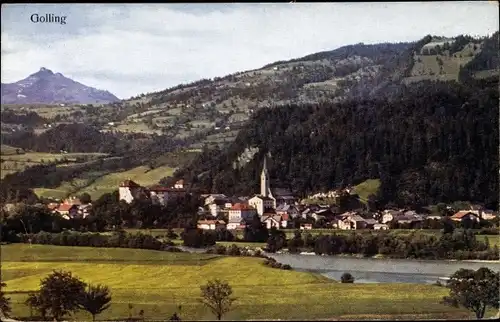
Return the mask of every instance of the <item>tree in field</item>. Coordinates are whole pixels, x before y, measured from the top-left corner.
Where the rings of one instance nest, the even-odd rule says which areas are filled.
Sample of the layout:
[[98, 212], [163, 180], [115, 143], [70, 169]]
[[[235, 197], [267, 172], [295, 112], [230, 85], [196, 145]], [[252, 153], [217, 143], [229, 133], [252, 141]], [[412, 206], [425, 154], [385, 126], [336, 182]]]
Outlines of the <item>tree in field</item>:
[[209, 281], [207, 284], [200, 287], [202, 297], [201, 302], [211, 310], [218, 320], [221, 320], [224, 314], [230, 311], [232, 304], [236, 299], [230, 296], [233, 294], [231, 286], [227, 282], [223, 282], [217, 279]]
[[83, 293], [78, 301], [78, 307], [88, 312], [92, 315], [92, 321], [95, 321], [95, 317], [110, 307], [111, 295], [108, 287], [101, 285], [88, 285], [87, 289]]
[[281, 249], [285, 246], [286, 242], [286, 236], [284, 232], [279, 230], [275, 227], [271, 227], [270, 231], [269, 232], [269, 237], [267, 241], [267, 251], [273, 253]]
[[70, 314], [78, 309], [78, 302], [85, 290], [86, 284], [78, 278], [73, 276], [71, 272], [59, 271], [55, 271], [40, 282], [41, 284], [40, 290], [33, 303], [40, 312], [45, 312], [50, 313], [55, 320], [59, 320], [65, 315]]
[[450, 295], [443, 298], [443, 303], [456, 307], [462, 306], [475, 313], [476, 318], [480, 319], [484, 317], [485, 311], [488, 306], [498, 309], [500, 301], [499, 291], [500, 283], [500, 273], [496, 272], [484, 267], [476, 271], [467, 269], [460, 269], [453, 274], [447, 282], [447, 286], [450, 290]]
[[3, 292], [3, 288], [7, 287], [5, 286], [7, 285], [3, 282], [1, 282], [0, 285], [0, 310], [6, 317], [11, 311], [10, 302], [10, 298], [6, 297], [5, 293]]

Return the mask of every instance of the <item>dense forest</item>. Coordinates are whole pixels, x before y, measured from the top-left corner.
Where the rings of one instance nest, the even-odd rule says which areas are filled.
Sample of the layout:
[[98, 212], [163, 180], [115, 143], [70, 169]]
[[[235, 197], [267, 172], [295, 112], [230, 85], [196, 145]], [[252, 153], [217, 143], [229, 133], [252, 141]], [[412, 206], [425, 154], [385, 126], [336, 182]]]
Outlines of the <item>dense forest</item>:
[[8, 135], [2, 136], [2, 143], [33, 151], [57, 153], [62, 150], [69, 152], [83, 152], [90, 153], [95, 152], [117, 154], [122, 153], [133, 148], [131, 143], [140, 141], [141, 138], [146, 139], [145, 135], [135, 133], [133, 134], [116, 134], [100, 132], [97, 128], [87, 125], [75, 123], [73, 124], [61, 124], [38, 135], [33, 132], [28, 131], [13, 135]]
[[[467, 200], [484, 204], [494, 209], [498, 208], [498, 79], [492, 78], [486, 80], [471, 82], [467, 86], [454, 82], [423, 82], [410, 86], [403, 86], [391, 99], [365, 100], [354, 100], [338, 104], [326, 103], [314, 105], [292, 105], [258, 111], [226, 151], [205, 151], [190, 165], [176, 173], [177, 178], [183, 177], [201, 188], [215, 192], [250, 194], [258, 192], [258, 180], [264, 154], [270, 153], [270, 174], [274, 186], [289, 186], [300, 195], [357, 183], [370, 178], [380, 178], [382, 183], [379, 195], [374, 197], [382, 204], [392, 201], [405, 206], [411, 205], [415, 206], [460, 200]], [[260, 147], [259, 153], [241, 169], [233, 168], [233, 163], [247, 147]]]

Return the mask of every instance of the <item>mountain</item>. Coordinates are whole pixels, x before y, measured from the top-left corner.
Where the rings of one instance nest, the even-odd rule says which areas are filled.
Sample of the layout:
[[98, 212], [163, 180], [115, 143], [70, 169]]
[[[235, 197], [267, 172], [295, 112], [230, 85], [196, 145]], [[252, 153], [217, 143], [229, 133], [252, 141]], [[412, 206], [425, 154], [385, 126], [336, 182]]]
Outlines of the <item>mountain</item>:
[[5, 84], [1, 83], [1, 91], [2, 95], [1, 100], [1, 104], [28, 104], [39, 103], [43, 104], [66, 103], [89, 104], [97, 103], [99, 104], [120, 101], [117, 97], [107, 91], [100, 90], [90, 87], [84, 85], [64, 76], [60, 73], [54, 73], [50, 70], [42, 67], [39, 71], [18, 82]]
[[258, 109], [265, 107], [324, 102], [340, 102], [347, 99], [369, 99], [384, 96], [391, 97], [399, 92], [402, 84], [416, 83], [427, 80], [465, 82], [469, 79], [482, 78], [498, 74], [498, 58], [494, 57], [498, 50], [498, 32], [492, 36], [476, 39], [468, 36], [442, 37], [428, 35], [418, 41], [409, 43], [355, 44], [286, 61], [275, 62], [254, 70], [245, 71], [211, 79], [203, 79], [192, 83], [175, 86], [158, 92], [143, 94], [121, 102], [121, 109], [113, 109], [114, 114], [107, 119], [130, 131], [146, 128], [153, 132], [181, 138], [199, 135], [205, 138], [191, 148], [200, 148], [206, 144], [212, 147], [234, 141], [238, 131]]

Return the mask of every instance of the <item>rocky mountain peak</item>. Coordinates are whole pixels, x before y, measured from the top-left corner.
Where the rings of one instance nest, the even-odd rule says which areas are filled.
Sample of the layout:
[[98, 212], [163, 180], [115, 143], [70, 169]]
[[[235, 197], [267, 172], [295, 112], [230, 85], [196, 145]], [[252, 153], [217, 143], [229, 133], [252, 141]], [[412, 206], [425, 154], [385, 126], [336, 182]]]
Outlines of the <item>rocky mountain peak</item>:
[[59, 72], [55, 73], [51, 70], [45, 67], [41, 67], [38, 72], [30, 75], [26, 78], [17, 82], [8, 84], [1, 84], [2, 96], [2, 104], [26, 104], [35, 103], [50, 104], [61, 103], [90, 104], [95, 103], [100, 104], [114, 102], [119, 100], [117, 97], [107, 91], [101, 90], [84, 85], [65, 76]]

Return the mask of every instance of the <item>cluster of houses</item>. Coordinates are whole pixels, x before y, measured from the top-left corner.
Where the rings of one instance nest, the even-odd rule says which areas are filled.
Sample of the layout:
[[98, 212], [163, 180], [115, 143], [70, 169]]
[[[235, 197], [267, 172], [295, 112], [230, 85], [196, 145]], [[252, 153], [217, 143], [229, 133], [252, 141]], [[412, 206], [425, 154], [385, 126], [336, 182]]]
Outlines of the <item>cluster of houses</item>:
[[[394, 222], [407, 227], [416, 227], [426, 219], [440, 219], [442, 217], [415, 213], [417, 212], [410, 210], [384, 210], [383, 212], [367, 215], [358, 211], [340, 212], [338, 206], [324, 205], [303, 205], [298, 203], [298, 199], [288, 190], [283, 188], [271, 189], [265, 159], [260, 179], [261, 187], [260, 193], [251, 197], [229, 197], [223, 194], [217, 194], [201, 195], [204, 200], [204, 206], [199, 209], [199, 215], [212, 219], [206, 219], [198, 221], [198, 227], [202, 229], [214, 229], [225, 227], [230, 230], [244, 229], [256, 214], [268, 228], [274, 227], [278, 228], [296, 228], [293, 222], [294, 218], [302, 218], [304, 223], [300, 225], [300, 229], [311, 229], [314, 222], [322, 222], [322, 227], [346, 230], [366, 229], [383, 230], [389, 229], [389, 223]], [[488, 220], [495, 218], [495, 214], [492, 211], [477, 209], [459, 211], [450, 218], [455, 221], [461, 221], [467, 218], [478, 222], [480, 218]], [[351, 191], [325, 193], [316, 197], [323, 197], [336, 198], [345, 193], [349, 194]]]
[[60, 214], [64, 219], [77, 218], [86, 218], [90, 213], [90, 211], [92, 206], [91, 202], [87, 203], [82, 202], [79, 198], [71, 197], [66, 199], [59, 203], [52, 202], [47, 205], [48, 209], [54, 213]]

